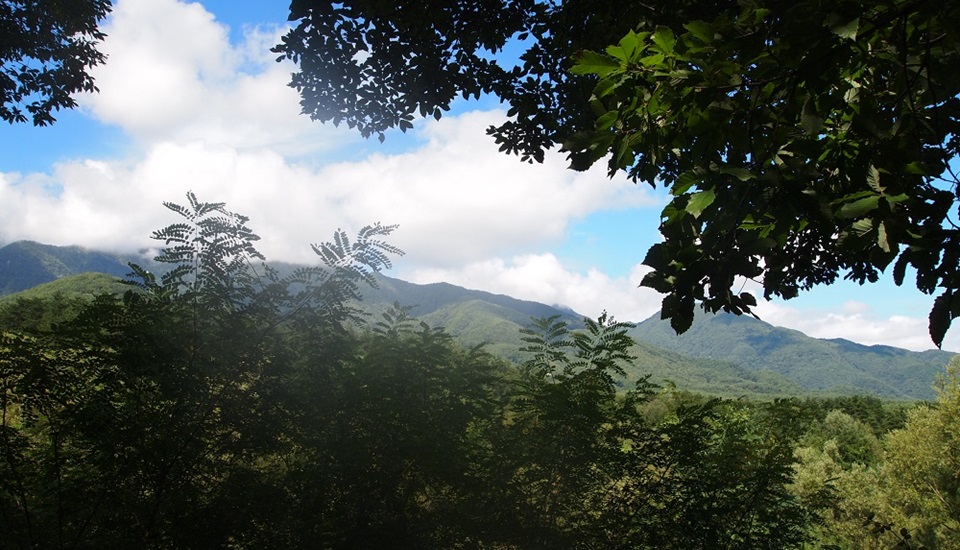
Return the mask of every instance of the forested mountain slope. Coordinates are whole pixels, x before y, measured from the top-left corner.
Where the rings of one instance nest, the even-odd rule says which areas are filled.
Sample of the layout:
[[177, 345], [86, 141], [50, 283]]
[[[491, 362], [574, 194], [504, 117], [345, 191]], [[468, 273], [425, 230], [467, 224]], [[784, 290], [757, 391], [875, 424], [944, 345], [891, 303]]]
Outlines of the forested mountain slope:
[[714, 359], [732, 363], [752, 371], [771, 371], [782, 375], [809, 390], [843, 394], [857, 392], [893, 398], [933, 398], [932, 383], [954, 354], [937, 350], [918, 352], [887, 346], [866, 346], [842, 339], [828, 340], [812, 338], [798, 331], [777, 327], [751, 317], [728, 314], [709, 315], [699, 312], [690, 329], [682, 335], [675, 335], [668, 322], [655, 315], [638, 324], [629, 334], [637, 340], [689, 356]]
[[[807, 393], [834, 394], [865, 394], [898, 399], [933, 399], [932, 384], [953, 354], [940, 351], [915, 352], [886, 346], [865, 346], [848, 341], [816, 339], [748, 317], [700, 315], [686, 334], [678, 336], [656, 315], [638, 324], [630, 333], [637, 343], [632, 352], [637, 359], [628, 371], [625, 387], [649, 373], [653, 382], [676, 384], [677, 388], [729, 396], [780, 396]], [[396, 303], [409, 309], [409, 313], [432, 327], [442, 327], [466, 346], [484, 344], [489, 352], [516, 361], [523, 361], [520, 330], [533, 318], [557, 316], [574, 330], [582, 326], [582, 317], [570, 310], [483, 291], [467, 289], [446, 283], [416, 284], [378, 274], [378, 288], [362, 288], [363, 301], [356, 305], [368, 313], [371, 324]], [[59, 292], [71, 295], [90, 295], [102, 289], [125, 288], [111, 285], [109, 277], [96, 277], [87, 272], [101, 272], [120, 279], [130, 271], [126, 264], [132, 261], [148, 267], [156, 267], [152, 262], [133, 256], [126, 257], [74, 247], [59, 247], [30, 242], [17, 242], [0, 248], [0, 296], [28, 288], [33, 290], [17, 296], [44, 298]], [[281, 274], [297, 267], [286, 264], [276, 264]], [[3, 302], [8, 303], [17, 297], [8, 296]]]
[[362, 289], [363, 299], [361, 307], [378, 318], [380, 313], [396, 303], [410, 308], [410, 314], [435, 327], [442, 326], [468, 347], [483, 343], [494, 353], [514, 359], [518, 358], [517, 349], [521, 344], [519, 329], [527, 325], [532, 318], [559, 316], [573, 328], [582, 327], [582, 316], [567, 310], [563, 310], [537, 302], [521, 300], [507, 296], [483, 291], [467, 289], [447, 283], [437, 283], [420, 285], [381, 275], [378, 279], [378, 288]]
[[[516, 361], [521, 361], [526, 357], [517, 351], [523, 346], [520, 331], [534, 318], [557, 316], [574, 330], [583, 326], [583, 316], [569, 310], [482, 291], [467, 289], [446, 283], [420, 285], [380, 275], [378, 289], [365, 289], [361, 306], [376, 321], [381, 313], [396, 303], [411, 308], [410, 313], [432, 327], [442, 327], [464, 345], [471, 346], [483, 343], [489, 352]], [[638, 340], [631, 352], [637, 359], [627, 369], [627, 376], [622, 385], [627, 388], [640, 378], [650, 374], [650, 381], [660, 384], [671, 384], [685, 390], [728, 396], [784, 396], [805, 393], [804, 387], [777, 373], [752, 371], [727, 361], [687, 355]]]
[[96, 251], [76, 246], [56, 246], [27, 241], [16, 241], [0, 248], [0, 296], [21, 291], [68, 276], [89, 272], [97, 272], [122, 277], [130, 271], [127, 265], [130, 261], [143, 263], [142, 259], [132, 255], [126, 256]]

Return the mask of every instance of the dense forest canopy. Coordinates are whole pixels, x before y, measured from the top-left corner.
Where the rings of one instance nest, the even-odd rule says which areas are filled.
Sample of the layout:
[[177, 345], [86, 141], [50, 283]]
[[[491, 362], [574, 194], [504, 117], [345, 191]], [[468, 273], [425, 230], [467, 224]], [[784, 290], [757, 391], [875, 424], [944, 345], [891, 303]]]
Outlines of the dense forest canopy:
[[183, 219], [153, 234], [166, 245], [157, 259], [173, 268], [159, 276], [132, 265], [131, 289], [122, 296], [35, 299], [36, 317], [2, 315], [0, 365], [0, 548], [802, 548], [813, 543], [853, 548], [900, 544], [904, 547], [955, 548], [958, 512], [957, 491], [960, 375], [955, 364], [946, 374], [936, 403], [910, 408], [870, 398], [726, 400], [657, 387], [642, 379], [632, 388], [619, 387], [618, 378], [633, 361], [628, 326], [604, 315], [574, 331], [556, 318], [534, 319], [522, 335], [521, 364], [457, 345], [449, 335], [410, 316], [400, 304], [376, 318], [363, 317], [351, 304], [398, 251], [385, 241], [393, 228], [375, 225], [315, 246], [320, 265], [282, 276], [262, 261], [246, 218], [189, 194], [187, 205], [166, 205]]
[[[664, 293], [662, 313], [680, 333], [689, 327], [697, 304], [710, 311], [751, 312], [757, 298], [740, 290], [743, 278], [761, 282], [764, 296], [794, 297], [801, 291], [842, 278], [874, 283], [887, 268], [898, 285], [915, 269], [917, 289], [936, 296], [930, 315], [929, 334], [938, 347], [960, 307], [960, 239], [956, 214], [958, 182], [951, 165], [960, 148], [957, 115], [960, 110], [960, 8], [931, 0], [753, 1], [554, 2], [531, 0], [503, 0], [403, 2], [298, 0], [291, 4], [290, 18], [295, 24], [274, 50], [299, 64], [290, 84], [300, 91], [304, 111], [317, 120], [348, 124], [368, 137], [392, 128], [409, 129], [415, 117], [441, 116], [455, 98], [493, 94], [509, 105], [509, 121], [489, 130], [503, 150], [539, 162], [547, 149], [560, 146], [578, 171], [604, 160], [612, 174], [624, 170], [632, 179], [668, 187], [673, 198], [660, 215], [664, 241], [653, 246], [643, 262], [654, 269], [641, 283]], [[511, 43], [524, 50], [516, 66], [503, 67], [490, 57]]]
[[[722, 399], [654, 385], [642, 376], [631, 388], [620, 385], [626, 371], [638, 368], [627, 325], [603, 314], [575, 330], [556, 317], [536, 318], [523, 330], [516, 364], [458, 344], [446, 333], [413, 317], [402, 303], [372, 319], [354, 305], [399, 250], [387, 241], [394, 228], [377, 224], [312, 246], [320, 265], [282, 274], [265, 262], [247, 218], [188, 193], [187, 204], [165, 204], [181, 219], [153, 234], [163, 245], [160, 275], [132, 264], [126, 293], [71, 298], [58, 294], [0, 309], [0, 549], [255, 548], [882, 548], [960, 549], [960, 361], [949, 364], [932, 403], [904, 404], [859, 397], [760, 401]], [[951, 3], [910, 0], [661, 2], [630, 4], [523, 0], [392, 2], [294, 0], [290, 18], [296, 23], [275, 51], [300, 64], [294, 80], [309, 114], [380, 136], [389, 128], [409, 129], [415, 116], [441, 117], [455, 97], [493, 93], [510, 105], [511, 120], [490, 132], [504, 150], [535, 161], [559, 145], [579, 170], [600, 161], [673, 193], [660, 223], [665, 239], [645, 259], [655, 270], [643, 283], [666, 293], [663, 312], [678, 332], [688, 328], [695, 306], [749, 314], [755, 297], [730, 290], [738, 277], [761, 278], [765, 294], [784, 296], [846, 276], [865, 283], [890, 266], [898, 285], [913, 267], [920, 290], [939, 293], [929, 321], [937, 345], [960, 310], [959, 235], [950, 217], [959, 193], [949, 164], [957, 155], [959, 10]], [[94, 88], [86, 70], [104, 59], [95, 49], [110, 2], [0, 2], [3, 71], [0, 116], [9, 122], [51, 123], [56, 109], [74, 106], [70, 93]], [[489, 58], [512, 40], [526, 45], [518, 66], [504, 68]]]

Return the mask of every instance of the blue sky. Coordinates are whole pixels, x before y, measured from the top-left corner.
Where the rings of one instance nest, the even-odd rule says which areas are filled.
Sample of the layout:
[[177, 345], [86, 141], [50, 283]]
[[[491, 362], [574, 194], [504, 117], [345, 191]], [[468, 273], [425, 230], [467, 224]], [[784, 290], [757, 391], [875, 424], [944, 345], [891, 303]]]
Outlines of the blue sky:
[[[391, 274], [415, 282], [442, 281], [570, 307], [592, 317], [605, 309], [621, 320], [639, 321], [657, 312], [660, 296], [637, 286], [646, 268], [639, 265], [648, 247], [659, 239], [657, 228], [663, 192], [605, 176], [603, 170], [575, 174], [557, 154], [539, 166], [500, 154], [483, 129], [504, 119], [504, 109], [492, 98], [459, 103], [440, 121], [421, 121], [409, 134], [389, 133], [386, 143], [364, 140], [347, 129], [316, 124], [300, 114], [297, 93], [286, 86], [292, 66], [275, 62], [269, 50], [286, 26], [286, 2], [207, 1], [191, 4], [170, 0], [119, 0], [106, 26], [108, 63], [95, 71], [100, 94], [79, 96], [80, 109], [61, 113], [54, 127], [4, 126], [0, 132], [0, 243], [24, 239], [121, 251], [148, 250], [150, 231], [173, 221], [160, 203], [183, 200], [188, 189], [207, 201], [225, 201], [231, 209], [247, 215], [263, 239], [261, 249], [272, 260], [311, 261], [310, 243], [328, 239], [335, 228], [355, 229], [376, 221], [401, 224], [393, 241], [407, 252]], [[815, 290], [791, 301], [762, 302], [757, 311], [764, 320], [821, 337], [841, 337], [864, 343], [930, 349], [925, 320], [933, 299], [911, 288], [896, 288], [889, 280], [864, 288], [847, 282]], [[960, 329], [947, 336], [945, 349], [960, 350]]]

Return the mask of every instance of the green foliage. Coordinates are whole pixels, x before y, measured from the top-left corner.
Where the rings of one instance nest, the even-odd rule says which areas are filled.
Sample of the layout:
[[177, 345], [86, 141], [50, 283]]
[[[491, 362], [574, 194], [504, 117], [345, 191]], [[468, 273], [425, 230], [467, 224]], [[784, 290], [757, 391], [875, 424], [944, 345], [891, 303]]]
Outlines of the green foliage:
[[[642, 20], [668, 21], [678, 25], [693, 14], [702, 17], [716, 13], [725, 2], [680, 1], [637, 4], [606, 0], [579, 3], [532, 0], [486, 0], [471, 2], [420, 1], [387, 4], [366, 0], [333, 3], [315, 0], [300, 0], [291, 4], [289, 20], [297, 23], [273, 50], [299, 66], [290, 84], [301, 92], [303, 110], [315, 120], [345, 123], [365, 136], [377, 135], [383, 141], [384, 132], [394, 127], [406, 131], [417, 117], [440, 117], [457, 97], [477, 97], [488, 92], [508, 103], [511, 120], [491, 130], [502, 150], [519, 154], [526, 160], [543, 161], [545, 150], [563, 141], [569, 134], [592, 127], [592, 114], [588, 107], [590, 88], [569, 75], [566, 61], [577, 50], [602, 49], [612, 36], [620, 37]], [[525, 48], [515, 66], [503, 66], [492, 60], [490, 54], [500, 52], [508, 43]]]
[[960, 531], [960, 481], [956, 475], [960, 470], [960, 371], [960, 365], [954, 360], [940, 386], [935, 408], [921, 407], [910, 411], [905, 427], [888, 435], [885, 441], [887, 454], [883, 472], [886, 489], [895, 512], [893, 519], [898, 525], [915, 533], [915, 538], [930, 548], [960, 548], [957, 535]]
[[608, 155], [610, 173], [625, 169], [632, 178], [655, 184], [666, 182], [674, 198], [663, 211], [661, 229], [666, 241], [653, 246], [644, 262], [655, 269], [642, 284], [665, 293], [662, 315], [681, 333], [689, 327], [696, 302], [709, 311], [750, 312], [756, 301], [751, 295], [730, 292], [737, 278], [762, 279], [765, 296], [794, 297], [800, 290], [835, 281], [841, 275], [861, 283], [877, 281], [880, 272], [892, 264], [895, 282], [901, 284], [908, 266], [918, 270], [917, 287], [927, 293], [943, 288], [931, 311], [930, 336], [938, 347], [958, 308], [953, 305], [957, 282], [955, 231], [946, 221], [957, 183], [948, 164], [959, 152], [954, 138], [960, 83], [953, 68], [960, 53], [960, 40], [953, 13], [922, 3], [850, 1], [827, 9], [818, 2], [767, 2], [744, 4], [710, 19], [690, 21], [680, 30], [661, 26], [638, 33], [630, 32], [604, 53], [580, 54], [572, 71], [596, 78], [593, 100], [597, 115], [595, 129], [574, 136], [565, 144], [575, 168], [582, 169]]
[[902, 428], [906, 422], [908, 410], [921, 404], [920, 402], [885, 402], [875, 397], [865, 396], [844, 396], [827, 398], [816, 401], [821, 411], [841, 411], [863, 424], [879, 437], [893, 430]]
[[896, 411], [873, 399], [755, 403], [658, 388], [641, 376], [630, 392], [620, 387], [628, 373], [639, 371], [630, 326], [605, 315], [572, 326], [560, 316], [538, 318], [521, 333], [523, 364], [509, 364], [478, 347], [463, 348], [449, 334], [412, 316], [412, 308], [395, 304], [364, 324], [354, 323], [360, 286], [387, 264], [393, 247], [381, 240], [393, 227], [369, 226], [352, 240], [339, 230], [331, 242], [313, 246], [323, 265], [280, 272], [261, 263], [246, 218], [189, 194], [187, 207], [168, 205], [185, 220], [154, 234], [168, 245], [157, 258], [173, 268], [161, 278], [133, 265], [140, 289], [70, 302], [60, 294], [31, 302], [50, 322], [5, 321], [0, 346], [0, 549], [29, 548], [666, 548], [802, 548], [809, 543], [853, 545], [872, 536], [862, 528], [865, 514], [875, 512], [878, 540], [911, 539], [940, 549], [955, 524], [955, 366], [935, 408], [919, 407], [884, 440], [886, 461], [878, 454], [872, 429], [897, 426]]
[[820, 426], [814, 425], [796, 452], [799, 459], [793, 490], [804, 499], [824, 488], [830, 493], [816, 534], [823, 543], [837, 548], [920, 548], [943, 549], [958, 548], [958, 498], [957, 473], [960, 469], [957, 422], [960, 418], [957, 361], [951, 363], [939, 388], [937, 403], [915, 407], [907, 412], [905, 425], [885, 434], [881, 439], [883, 453], [874, 455], [870, 448], [874, 446], [868, 430], [850, 417], [838, 412], [832, 412]]
[[[893, 398], [934, 398], [931, 382], [953, 354], [935, 349], [920, 353], [883, 346], [864, 346], [841, 340], [826, 341], [814, 339], [749, 318], [729, 315], [699, 315], [690, 330], [678, 338], [667, 323], [651, 317], [628, 331], [638, 343], [630, 351], [637, 359], [627, 365], [623, 384], [627, 386], [646, 375], [657, 384], [675, 384], [678, 388], [726, 397], [747, 397], [763, 399], [826, 393], [832, 395], [864, 393]], [[442, 327], [466, 348], [482, 343], [490, 353], [517, 362], [523, 361], [520, 329], [533, 317], [546, 317], [559, 313], [572, 330], [584, 327], [582, 319], [567, 311], [540, 304], [441, 283], [417, 285], [377, 274], [375, 280], [377, 287], [365, 287], [362, 300], [350, 300], [349, 308], [375, 319], [395, 302], [414, 305], [410, 313], [433, 327]], [[86, 273], [67, 277], [0, 299], [0, 318], [30, 324], [32, 319], [47, 324], [77, 310], [64, 303], [62, 309], [46, 299], [58, 291], [71, 300], [77, 295], [89, 299], [102, 292], [122, 293], [130, 288], [109, 275]], [[6, 273], [16, 275], [29, 270], [34, 260], [42, 258], [67, 274], [84, 269], [105, 269], [119, 277], [131, 271], [126, 262], [137, 260], [71, 247], [56, 247], [20, 242], [0, 249], [0, 264], [7, 265]], [[269, 269], [252, 262], [247, 266], [256, 272], [260, 282], [267, 285], [271, 277], [284, 281], [306, 266], [270, 263]], [[142, 265], [158, 277], [173, 265], [146, 260]], [[22, 298], [44, 298], [19, 308], [10, 301]]]
[[122, 295], [129, 287], [116, 278], [102, 273], [84, 273], [41, 285], [16, 294], [0, 298], [0, 329], [24, 332], [51, 330], [55, 324], [72, 319], [97, 297], [103, 294]]
[[36, 331], [49, 331], [55, 324], [75, 317], [89, 304], [89, 300], [78, 297], [70, 297], [61, 293], [55, 293], [47, 298], [20, 298], [0, 303], [0, 327], [4, 330], [27, 332]]
[[[791, 473], [790, 446], [786, 440], [774, 441], [762, 419], [732, 402], [685, 397], [670, 392], [656, 397], [655, 388], [642, 379], [633, 392], [617, 393], [614, 375], [632, 360], [626, 326], [603, 316], [596, 321], [586, 321], [587, 329], [571, 333], [555, 318], [537, 319], [525, 332], [527, 360], [521, 367], [521, 382], [509, 409], [509, 422], [498, 446], [500, 490], [493, 494], [506, 536], [502, 543], [525, 548], [559, 547], [580, 548], [680, 548], [703, 547], [746, 548], [797, 548], [806, 537], [807, 511], [785, 489]], [[658, 403], [672, 400], [672, 404], [653, 416]]]
[[[809, 511], [786, 489], [793, 473], [790, 441], [774, 438], [771, 426], [734, 402], [707, 401], [681, 404], [653, 429], [631, 426], [625, 434], [629, 443], [616, 464], [624, 469], [618, 499], [610, 498], [606, 504], [608, 533], [616, 533], [617, 547], [699, 548], [799, 548], [808, 538]], [[618, 525], [626, 531], [621, 540]]]
[[27, 290], [0, 298], [0, 303], [9, 303], [18, 299], [29, 299], [46, 300], [58, 295], [82, 298], [90, 300], [101, 294], [123, 294], [130, 287], [124, 284], [120, 278], [105, 273], [87, 272], [81, 274], [66, 276], [51, 282], [38, 285]]
[[806, 446], [821, 448], [829, 441], [833, 441], [836, 448], [836, 459], [841, 466], [853, 464], [860, 464], [871, 466], [877, 463], [881, 454], [880, 442], [869, 427], [852, 417], [840, 411], [835, 410], [830, 412], [821, 422], [813, 426], [808, 432], [802, 444]]
[[10, 123], [26, 122], [29, 116], [34, 125], [42, 126], [55, 122], [54, 112], [64, 108], [72, 108], [77, 105], [71, 94], [82, 91], [88, 92], [97, 91], [88, 69], [105, 62], [105, 55], [96, 50], [96, 46], [104, 37], [97, 24], [111, 11], [111, 2], [107, 0], [58, 0], [39, 3], [13, 0], [3, 0], [0, 4], [0, 44], [4, 44], [0, 61], [0, 119]]
[[[253, 242], [260, 239], [246, 225], [248, 218], [225, 210], [224, 203], [200, 203], [192, 192], [187, 192], [188, 207], [165, 201], [163, 205], [186, 220], [154, 232], [152, 239], [163, 241], [166, 246], [156, 258], [157, 262], [175, 265], [171, 270], [163, 274], [159, 288], [195, 297], [213, 295], [249, 287], [248, 261], [265, 259], [254, 247]], [[143, 279], [142, 287], [152, 290], [153, 277], [138, 267], [132, 266], [135, 274]], [[236, 302], [235, 297], [228, 294], [222, 297], [226, 302], [212, 304], [216, 307]]]
[[[545, 149], [561, 144], [578, 171], [605, 159], [611, 174], [623, 170], [635, 180], [668, 187], [673, 198], [660, 215], [664, 241], [651, 247], [643, 262], [654, 269], [642, 283], [665, 294], [661, 312], [678, 333], [689, 329], [697, 304], [712, 312], [751, 313], [757, 297], [736, 290], [744, 278], [761, 281], [765, 297], [794, 297], [801, 291], [842, 278], [873, 283], [887, 267], [898, 285], [915, 269], [917, 289], [936, 296], [930, 315], [930, 335], [937, 347], [960, 310], [958, 231], [947, 215], [955, 207], [957, 180], [949, 163], [957, 157], [960, 78], [954, 69], [960, 56], [957, 10], [925, 2], [849, 0], [835, 4], [804, 0], [642, 2], [503, 0], [464, 3], [301, 0], [291, 5], [290, 20], [297, 22], [274, 50], [300, 66], [291, 83], [301, 94], [303, 110], [319, 121], [345, 122], [367, 136], [411, 128], [414, 117], [441, 116], [455, 98], [493, 94], [509, 105], [510, 121], [490, 130], [503, 150], [542, 162]], [[523, 51], [516, 66], [501, 66], [488, 58], [512, 40]]]
[[535, 320], [529, 328], [523, 330], [526, 346], [520, 350], [533, 356], [521, 365], [522, 380], [520, 392], [514, 406], [519, 413], [526, 413], [527, 421], [548, 433], [552, 443], [559, 445], [583, 443], [587, 440], [593, 440], [616, 400], [617, 378], [624, 375], [624, 365], [633, 359], [628, 353], [633, 342], [625, 332], [631, 325], [618, 322], [604, 313], [595, 321], [585, 318], [586, 330], [569, 333], [566, 324], [555, 317]]
[[480, 530], [484, 510], [477, 508], [476, 494], [486, 489], [478, 481], [474, 454], [480, 451], [477, 433], [493, 414], [495, 402], [491, 397], [502, 364], [478, 349], [466, 350], [454, 345], [449, 335], [409, 318], [402, 308], [385, 312], [374, 331], [362, 336], [336, 370], [328, 372], [323, 386], [306, 386], [301, 390], [307, 407], [298, 419], [298, 448], [294, 475], [303, 488], [292, 505], [304, 517], [298, 547], [378, 548], [383, 547], [452, 548]]
[[[0, 344], [0, 446], [0, 506], [4, 548], [224, 547], [231, 538], [253, 537], [269, 547], [291, 534], [255, 526], [272, 517], [271, 502], [291, 487], [284, 486], [280, 460], [291, 448], [289, 403], [279, 397], [287, 395], [299, 354], [327, 353], [316, 369], [335, 365], [347, 331], [346, 301], [357, 296], [355, 281], [363, 281], [386, 263], [381, 251], [393, 249], [375, 237], [391, 233], [392, 227], [370, 226], [352, 243], [339, 231], [334, 242], [315, 246], [326, 267], [306, 268], [284, 280], [267, 276], [257, 288], [248, 259], [260, 257], [251, 243], [257, 238], [245, 225], [246, 218], [227, 212], [220, 203], [201, 203], [189, 193], [190, 207], [168, 206], [188, 219], [154, 234], [171, 245], [158, 258], [175, 266], [159, 281], [144, 269], [132, 266], [145, 293], [130, 291], [121, 298], [105, 294], [52, 328], [34, 327], [34, 334], [4, 332]], [[319, 318], [316, 312], [337, 312]], [[295, 341], [311, 344], [293, 348]]]

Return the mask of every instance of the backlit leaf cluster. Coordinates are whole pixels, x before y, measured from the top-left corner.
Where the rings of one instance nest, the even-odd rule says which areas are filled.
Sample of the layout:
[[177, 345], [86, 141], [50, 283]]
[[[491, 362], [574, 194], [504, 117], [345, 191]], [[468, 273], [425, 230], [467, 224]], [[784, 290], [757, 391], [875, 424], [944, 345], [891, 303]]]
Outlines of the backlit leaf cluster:
[[629, 33], [603, 51], [575, 54], [573, 73], [596, 78], [592, 101], [596, 122], [594, 129], [574, 135], [565, 143], [574, 168], [582, 169], [604, 159], [611, 173], [626, 171], [633, 179], [668, 187], [673, 198], [660, 217], [664, 242], [653, 246], [644, 262], [655, 269], [642, 283], [665, 293], [663, 313], [681, 333], [689, 326], [696, 303], [711, 311], [750, 312], [756, 299], [736, 290], [748, 278], [762, 284], [764, 296], [795, 297], [799, 291], [842, 278], [875, 283], [886, 268], [900, 285], [909, 270], [917, 272], [917, 288], [938, 295], [930, 319], [931, 338], [939, 345], [952, 318], [960, 311], [955, 295], [960, 283], [955, 212], [958, 185], [950, 164], [957, 156], [960, 79], [955, 69], [960, 59], [960, 39], [955, 12], [926, 2], [861, 2], [852, 0], [827, 6], [819, 2], [746, 2], [714, 19], [689, 21], [680, 29], [662, 26]]
[[2, 0], [0, 4], [0, 120], [13, 124], [30, 121], [39, 127], [55, 122], [54, 112], [78, 105], [72, 95], [78, 92], [93, 92], [97, 90], [89, 70], [105, 62], [106, 56], [96, 49], [105, 36], [98, 26], [111, 10], [111, 2], [107, 0], [48, 0], [42, 1]]
[[[915, 275], [920, 291], [936, 295], [930, 316], [930, 338], [939, 346], [953, 318], [960, 314], [960, 238], [956, 224], [957, 179], [951, 167], [959, 148], [957, 116], [960, 105], [960, 8], [924, 0], [748, 1], [551, 2], [531, 0], [396, 2], [299, 0], [291, 6], [292, 29], [274, 50], [299, 65], [291, 84], [301, 92], [303, 110], [317, 120], [347, 123], [365, 135], [380, 135], [390, 128], [409, 129], [418, 116], [441, 116], [455, 98], [492, 94], [507, 104], [509, 121], [489, 130], [503, 150], [539, 162], [547, 149], [559, 145], [568, 153], [572, 168], [581, 170], [603, 161], [611, 172], [670, 189], [671, 201], [661, 214], [662, 243], [653, 246], [643, 261], [654, 270], [642, 283], [665, 294], [662, 313], [680, 333], [690, 326], [695, 307], [750, 314], [757, 298], [741, 289], [749, 279], [758, 282], [765, 297], [795, 297], [800, 291], [846, 278], [861, 283], [876, 282], [886, 270], [898, 285]], [[491, 57], [503, 52], [520, 53], [516, 61], [491, 62]]]

